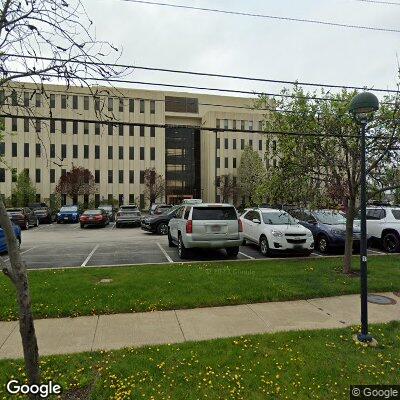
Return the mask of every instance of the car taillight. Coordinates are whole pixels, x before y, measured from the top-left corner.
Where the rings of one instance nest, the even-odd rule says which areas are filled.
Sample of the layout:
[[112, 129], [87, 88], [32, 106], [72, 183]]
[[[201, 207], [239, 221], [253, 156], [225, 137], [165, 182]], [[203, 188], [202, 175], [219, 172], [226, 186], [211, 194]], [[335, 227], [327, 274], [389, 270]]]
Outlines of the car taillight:
[[242, 222], [239, 218], [238, 220], [238, 224], [239, 232], [243, 232], [243, 227]]
[[186, 233], [192, 233], [193, 227], [192, 220], [188, 220], [186, 223]]

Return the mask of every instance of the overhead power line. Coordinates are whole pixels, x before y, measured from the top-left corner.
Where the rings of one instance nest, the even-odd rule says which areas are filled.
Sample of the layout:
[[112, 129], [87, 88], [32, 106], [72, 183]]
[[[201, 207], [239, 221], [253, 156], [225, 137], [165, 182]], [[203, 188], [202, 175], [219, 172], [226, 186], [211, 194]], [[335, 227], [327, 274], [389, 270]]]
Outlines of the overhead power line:
[[375, 27], [355, 24], [350, 24], [328, 21], [304, 18], [297, 18], [285, 16], [281, 16], [262, 14], [257, 13], [243, 12], [219, 9], [200, 7], [191, 6], [180, 4], [172, 4], [161, 2], [153, 2], [142, 0], [123, 0], [121, 1], [136, 3], [145, 5], [149, 5], [167, 7], [206, 12], [217, 13], [250, 17], [278, 20], [290, 22], [296, 22], [322, 25], [326, 26], [346, 28], [363, 30], [376, 31], [395, 33], [400, 33], [400, 29], [394, 28]]
[[[149, 71], [191, 75], [208, 77], [221, 78], [240, 80], [278, 84], [307, 86], [314, 87], [319, 87], [339, 89], [362, 90], [369, 88], [377, 92], [399, 93], [397, 89], [392, 89], [374, 88], [370, 85], [364, 86], [344, 85], [323, 83], [317, 83], [298, 81], [282, 80], [243, 76], [205, 72], [174, 69], [124, 64], [92, 62], [86, 62], [85, 60], [84, 64], [91, 65], [102, 65], [117, 68], [145, 70]], [[3, 56], [27, 59], [51, 61], [54, 61], [62, 63], [73, 63], [82, 64], [82, 62], [78, 60], [56, 59], [49, 57], [14, 54], [9, 53], [7, 54], [3, 53], [0, 57]]]
[[371, 0], [355, 0], [355, 1], [367, 3], [376, 4], [387, 5], [391, 5], [400, 6], [400, 3], [398, 2], [387, 1]]

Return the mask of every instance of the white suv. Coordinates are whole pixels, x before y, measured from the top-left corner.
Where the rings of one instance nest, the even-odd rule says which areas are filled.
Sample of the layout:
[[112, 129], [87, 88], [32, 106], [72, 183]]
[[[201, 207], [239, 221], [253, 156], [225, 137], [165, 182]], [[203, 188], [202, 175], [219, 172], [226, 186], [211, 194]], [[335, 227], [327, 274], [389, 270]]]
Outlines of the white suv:
[[367, 233], [369, 237], [370, 235], [372, 240], [379, 241], [385, 251], [390, 253], [399, 252], [400, 250], [400, 207], [380, 206], [367, 206], [366, 214], [367, 224]]
[[229, 256], [236, 257], [239, 251], [239, 247], [243, 240], [241, 223], [238, 217], [235, 207], [229, 204], [212, 204], [205, 203], [201, 204], [183, 204], [177, 211], [175, 217], [169, 221], [168, 236], [169, 247], [177, 245], [180, 258], [185, 258], [189, 255], [187, 249], [194, 248], [224, 248]]
[[267, 208], [255, 208], [247, 211], [240, 217], [243, 227], [243, 236], [245, 240], [258, 244], [260, 248], [261, 253], [266, 256], [272, 253], [278, 253], [289, 252], [310, 255], [314, 248], [314, 241], [313, 236], [310, 230], [297, 223], [297, 221], [286, 212], [282, 210]]

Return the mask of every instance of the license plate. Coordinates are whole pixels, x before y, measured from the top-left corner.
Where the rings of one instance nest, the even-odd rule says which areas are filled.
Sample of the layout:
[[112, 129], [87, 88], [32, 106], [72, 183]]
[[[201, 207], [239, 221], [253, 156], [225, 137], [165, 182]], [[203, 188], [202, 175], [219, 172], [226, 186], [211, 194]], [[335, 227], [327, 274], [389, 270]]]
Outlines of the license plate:
[[94, 220], [94, 218], [93, 217], [89, 217], [89, 220]]
[[68, 220], [68, 217], [64, 217], [64, 220]]
[[304, 247], [301, 245], [297, 245], [299, 244], [293, 246], [295, 250], [296, 249], [301, 249]]
[[214, 232], [220, 232], [221, 230], [221, 226], [217, 225], [212, 225], [211, 227], [211, 231]]

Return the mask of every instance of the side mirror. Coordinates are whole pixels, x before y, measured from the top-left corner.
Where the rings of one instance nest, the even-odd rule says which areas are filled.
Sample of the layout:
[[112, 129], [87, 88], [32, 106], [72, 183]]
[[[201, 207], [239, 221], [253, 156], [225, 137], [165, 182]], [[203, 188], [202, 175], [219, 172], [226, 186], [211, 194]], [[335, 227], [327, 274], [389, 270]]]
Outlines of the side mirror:
[[261, 221], [258, 219], [256, 218], [252, 220], [252, 222], [257, 224], [261, 224]]

